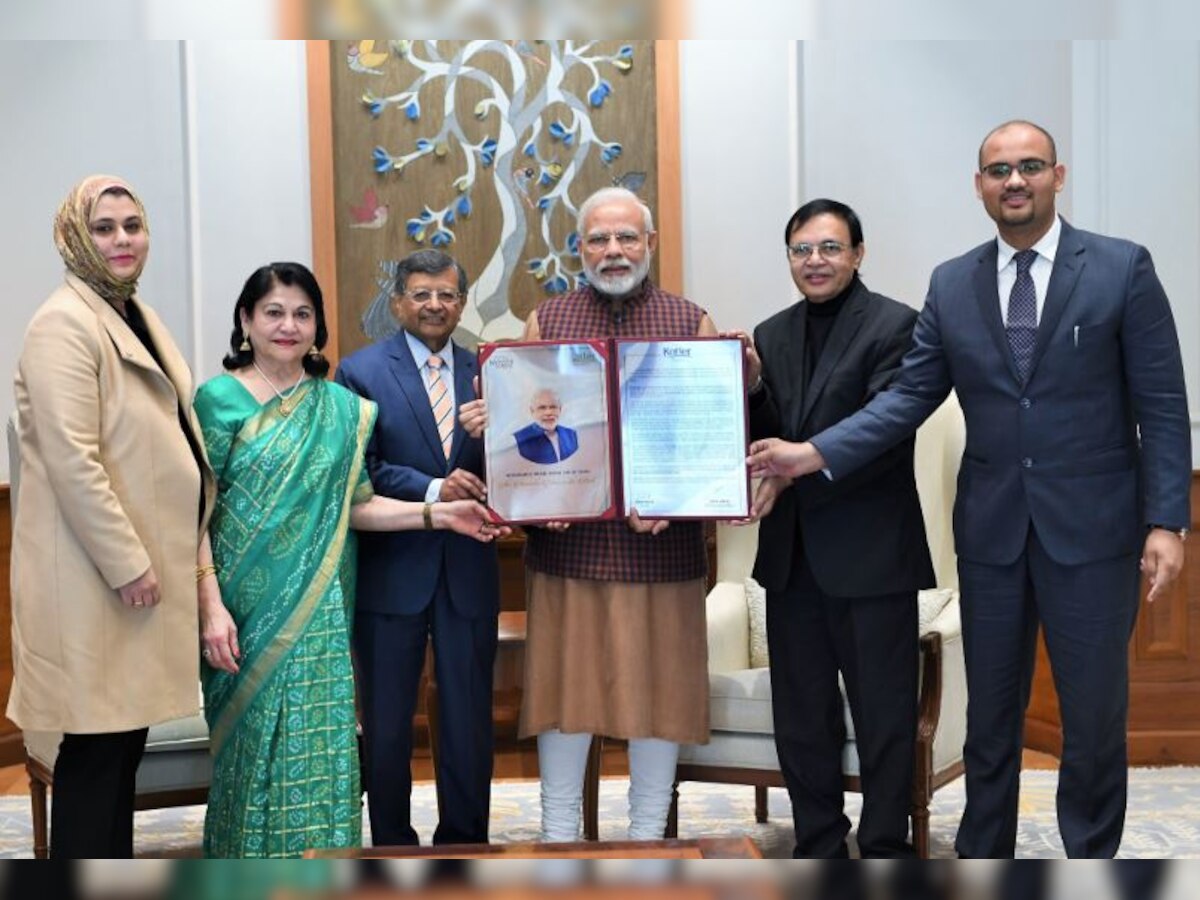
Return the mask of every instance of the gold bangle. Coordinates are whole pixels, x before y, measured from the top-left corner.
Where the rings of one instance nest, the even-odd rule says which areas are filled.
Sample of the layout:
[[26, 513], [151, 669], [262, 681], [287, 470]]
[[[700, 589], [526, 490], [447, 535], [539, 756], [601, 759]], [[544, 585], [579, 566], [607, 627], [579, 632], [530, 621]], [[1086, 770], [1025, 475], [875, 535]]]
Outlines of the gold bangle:
[[197, 566], [195, 570], [196, 580], [197, 584], [203, 581], [210, 574], [215, 575], [217, 572], [217, 567], [212, 564], [201, 566]]
[[433, 530], [434, 526], [432, 518], [432, 503], [426, 502], [423, 507], [422, 516], [423, 514], [424, 530]]

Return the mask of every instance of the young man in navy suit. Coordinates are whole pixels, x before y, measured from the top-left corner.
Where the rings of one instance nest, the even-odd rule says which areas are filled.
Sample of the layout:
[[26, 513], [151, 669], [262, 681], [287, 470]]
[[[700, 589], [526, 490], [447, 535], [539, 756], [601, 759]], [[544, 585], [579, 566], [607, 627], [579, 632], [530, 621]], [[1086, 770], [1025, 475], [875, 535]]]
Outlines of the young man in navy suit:
[[795, 475], [823, 470], [836, 482], [912, 433], [954, 388], [965, 414], [966, 440], [954, 517], [969, 698], [965, 755], [967, 801], [955, 848], [963, 857], [1010, 857], [1014, 855], [1024, 712], [1029, 698], [1039, 623], [1045, 635], [1062, 714], [1063, 746], [1058, 792], [1058, 816], [1064, 847], [1070, 857], [1112, 857], [1119, 849], [1126, 807], [1127, 775], [1128, 644], [1138, 611], [1139, 569], [1149, 577], [1149, 601], [1162, 594], [1183, 565], [1191, 473], [1190, 427], [1180, 350], [1170, 305], [1145, 247], [1075, 229], [1056, 215], [1055, 200], [1066, 179], [1051, 135], [1035, 124], [1012, 120], [989, 132], [980, 147], [975, 186], [999, 237], [935, 269], [909, 352], [895, 381], [860, 412], [800, 444], [768, 439], [751, 446], [751, 464], [760, 473]]
[[[432, 641], [440, 708], [437, 771], [441, 816], [433, 843], [487, 843], [493, 752], [492, 693], [499, 601], [497, 549], [445, 531], [360, 534], [354, 638], [364, 730], [366, 780], [373, 842], [376, 846], [417, 844], [410, 816], [412, 722], [427, 643]], [[465, 304], [468, 283], [464, 269], [451, 257], [437, 250], [416, 251], [398, 264], [390, 308], [402, 327], [395, 335], [342, 359], [335, 380], [379, 405], [377, 424], [367, 448], [367, 465], [375, 491], [385, 496], [427, 502], [468, 498], [485, 500], [482, 441], [469, 437], [457, 422], [456, 406], [474, 398], [475, 355], [450, 340]]]

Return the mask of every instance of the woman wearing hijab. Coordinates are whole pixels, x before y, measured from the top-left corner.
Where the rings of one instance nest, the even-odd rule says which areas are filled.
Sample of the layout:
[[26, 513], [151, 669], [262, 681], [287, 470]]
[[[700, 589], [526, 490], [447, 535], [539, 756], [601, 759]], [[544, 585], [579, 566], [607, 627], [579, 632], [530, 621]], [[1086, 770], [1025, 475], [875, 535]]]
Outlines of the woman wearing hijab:
[[97, 174], [81, 181], [64, 200], [54, 222], [54, 242], [66, 265], [65, 280], [36, 312], [26, 332], [14, 385], [21, 461], [12, 555], [14, 680], [6, 714], [24, 730], [63, 733], [54, 771], [50, 853], [52, 857], [131, 857], [135, 777], [149, 725], [195, 714], [198, 707], [197, 561], [205, 522], [216, 492], [189, 403], [193, 385], [187, 365], [159, 318], [135, 293], [148, 254], [149, 230], [145, 212], [133, 189], [119, 178]]
[[279, 262], [258, 268], [247, 281], [235, 306], [227, 372], [201, 385], [194, 402], [220, 488], [209, 532], [216, 579], [204, 578], [200, 597], [205, 705], [215, 763], [203, 838], [207, 857], [298, 857], [305, 849], [355, 847], [361, 843], [361, 797], [350, 642], [355, 572], [353, 529], [370, 531], [448, 528], [487, 542], [507, 530], [492, 527], [483, 506], [473, 501], [421, 504], [374, 495], [365, 464], [365, 448], [376, 418], [376, 405], [325, 379], [330, 364], [321, 353], [328, 336], [321, 291], [312, 273], [299, 263]]

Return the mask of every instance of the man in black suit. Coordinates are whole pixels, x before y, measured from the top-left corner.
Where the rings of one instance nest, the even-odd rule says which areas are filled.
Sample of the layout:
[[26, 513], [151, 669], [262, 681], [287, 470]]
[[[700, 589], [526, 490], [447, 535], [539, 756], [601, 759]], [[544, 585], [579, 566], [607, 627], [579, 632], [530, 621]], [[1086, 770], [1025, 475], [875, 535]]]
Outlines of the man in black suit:
[[998, 230], [997, 237], [936, 268], [901, 373], [863, 411], [800, 444], [769, 440], [751, 446], [754, 471], [795, 476], [823, 469], [833, 481], [857, 478], [878, 454], [904, 439], [955, 389], [966, 420], [966, 438], [954, 514], [969, 703], [965, 746], [966, 806], [955, 846], [963, 857], [1011, 857], [1015, 850], [1024, 713], [1029, 699], [1039, 624], [1044, 634], [1062, 714], [1063, 746], [1057, 796], [1058, 822], [1069, 857], [1113, 857], [1120, 845], [1126, 808], [1127, 780], [1128, 643], [1139, 611], [1139, 569], [1149, 577], [1149, 601], [1166, 589], [1183, 566], [1191, 476], [1190, 426], [1180, 349], [1170, 306], [1147, 249], [1128, 241], [1074, 229], [1056, 213], [1056, 197], [1067, 177], [1050, 133], [1030, 121], [1009, 121], [992, 130], [980, 145], [975, 189]]
[[[767, 591], [767, 622], [776, 746], [793, 808], [797, 857], [846, 857], [849, 822], [843, 812], [842, 753], [846, 737], [838, 676], [842, 674], [855, 728], [864, 799], [857, 837], [863, 857], [913, 856], [908, 834], [917, 716], [917, 590], [935, 583], [913, 472], [914, 439], [910, 436], [852, 477], [834, 482], [818, 474], [796, 479], [768, 478], [755, 496], [755, 513], [763, 516], [754, 574]], [[857, 274], [865, 253], [860, 219], [847, 204], [820, 198], [803, 205], [786, 225], [785, 240], [792, 276], [804, 299], [762, 323], [754, 333], [757, 357], [751, 352], [750, 420], [752, 437], [803, 440], [856, 411], [891, 381], [909, 344], [917, 313], [912, 308], [868, 290]]]

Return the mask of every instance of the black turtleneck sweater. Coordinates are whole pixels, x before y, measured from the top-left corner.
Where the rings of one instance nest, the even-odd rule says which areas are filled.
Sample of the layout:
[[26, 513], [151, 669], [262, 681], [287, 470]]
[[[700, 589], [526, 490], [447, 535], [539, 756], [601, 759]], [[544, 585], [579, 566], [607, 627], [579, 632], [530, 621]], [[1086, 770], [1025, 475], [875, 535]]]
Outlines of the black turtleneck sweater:
[[860, 283], [856, 273], [846, 288], [833, 298], [821, 303], [807, 301], [806, 342], [806, 378], [811, 378], [838, 315], [844, 306], [848, 297]]

